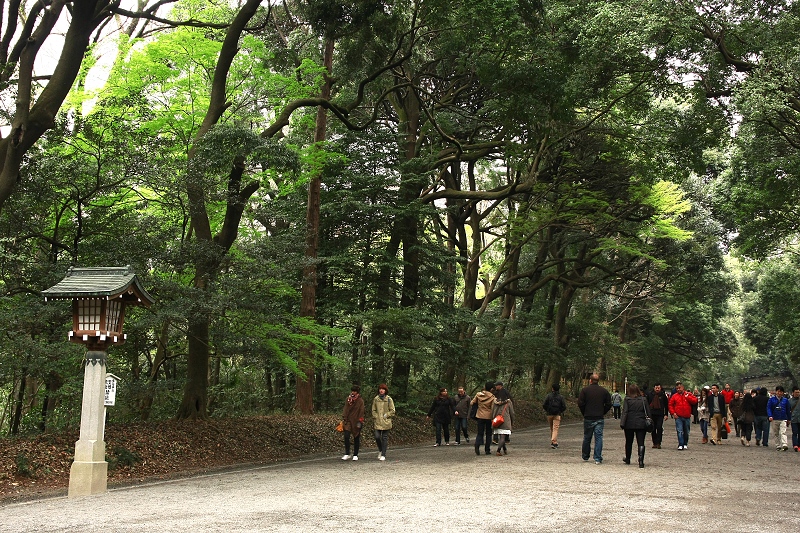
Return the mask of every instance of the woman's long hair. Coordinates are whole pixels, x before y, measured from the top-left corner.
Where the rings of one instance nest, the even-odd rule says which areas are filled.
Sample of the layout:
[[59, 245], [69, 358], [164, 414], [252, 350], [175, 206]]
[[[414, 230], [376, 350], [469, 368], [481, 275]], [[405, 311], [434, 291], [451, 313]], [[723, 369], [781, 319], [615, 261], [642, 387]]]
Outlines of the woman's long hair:
[[639, 388], [636, 384], [629, 384], [627, 390], [627, 396], [631, 397], [635, 397], [642, 396], [642, 394]]
[[494, 393], [497, 400], [500, 401], [506, 401], [511, 399], [510, 395], [508, 391], [504, 388], [498, 390]]
[[745, 394], [742, 400], [742, 412], [749, 411], [754, 411], [754, 402], [753, 397], [749, 394]]

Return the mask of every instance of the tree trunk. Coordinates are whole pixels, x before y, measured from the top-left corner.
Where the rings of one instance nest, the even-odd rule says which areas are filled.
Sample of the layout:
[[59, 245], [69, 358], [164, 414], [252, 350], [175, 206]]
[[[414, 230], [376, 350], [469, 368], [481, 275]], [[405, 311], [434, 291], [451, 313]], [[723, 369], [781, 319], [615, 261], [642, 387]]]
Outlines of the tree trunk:
[[[554, 342], [559, 353], [564, 353], [569, 343], [569, 336], [566, 324], [566, 320], [570, 311], [575, 291], [574, 287], [565, 284], [562, 289], [557, 308], [554, 323]], [[550, 370], [546, 384], [545, 390], [550, 391], [553, 385], [560, 382], [562, 375], [562, 365], [554, 365]]]
[[[242, 189], [239, 184], [245, 167], [237, 160], [231, 170], [228, 181], [228, 200], [223, 225], [218, 234], [213, 236], [206, 204], [206, 191], [199, 186], [200, 181], [189, 180], [187, 195], [192, 228], [196, 240], [203, 244], [208, 256], [195, 258], [195, 269], [194, 286], [201, 291], [208, 291], [209, 281], [216, 273], [223, 257], [234, 243], [238, 234], [238, 225], [247, 202], [258, 187], [258, 182], [252, 183]], [[199, 303], [189, 314], [187, 332], [188, 339], [187, 378], [183, 399], [176, 415], [178, 419], [207, 419], [209, 352], [209, 334], [211, 318]], [[257, 11], [261, 0], [249, 0], [241, 8], [227, 30], [214, 72], [208, 110], [194, 140], [198, 141], [217, 123], [228, 106], [226, 85], [228, 73], [239, 48], [239, 39], [247, 24]], [[191, 148], [188, 155], [189, 162], [195, 157], [195, 149]]]
[[[420, 259], [418, 233], [418, 213], [406, 211], [397, 221], [396, 226], [402, 242], [404, 264], [401, 291], [400, 307], [405, 308], [414, 307], [418, 300], [420, 276]], [[396, 106], [401, 122], [399, 130], [403, 135], [401, 146], [403, 159], [408, 163], [415, 159], [421, 113], [421, 104], [412, 89], [397, 97]], [[394, 399], [403, 402], [407, 400], [411, 365], [410, 360], [396, 353], [392, 369], [392, 387]], [[407, 172], [402, 176], [398, 198], [401, 206], [408, 208], [419, 198], [423, 185], [419, 177], [411, 172]], [[411, 340], [407, 338], [403, 341], [409, 345]]]
[[63, 384], [63, 378], [57, 373], [51, 370], [46, 380], [46, 389], [47, 393], [43, 401], [42, 406], [40, 428], [41, 432], [46, 432], [48, 428], [47, 421], [49, 414], [52, 413], [55, 408], [57, 403], [56, 398], [56, 394], [58, 390]]
[[[11, 134], [0, 140], [0, 210], [11, 194], [19, 177], [19, 171], [26, 153], [47, 130], [55, 126], [55, 118], [80, 71], [92, 32], [109, 15], [101, 9], [109, 4], [106, 0], [86, 0], [79, 2], [70, 2], [70, 20], [60, 57], [47, 83], [32, 106], [31, 101], [34, 89], [33, 78], [33, 66], [40, 48], [55, 26], [66, 3], [64, 0], [41, 3], [48, 7], [42, 10], [38, 26], [27, 41], [18, 59], [18, 80], [16, 90], [16, 110], [11, 123]], [[19, 13], [9, 12], [9, 17], [17, 17]], [[9, 68], [6, 75], [14, 70]], [[3, 82], [9, 81], [4, 77]]]
[[[317, 253], [319, 237], [321, 182], [321, 169], [315, 169], [314, 174], [309, 184], [307, 207], [305, 257], [307, 262], [303, 272], [302, 290], [300, 316], [313, 319], [316, 315]], [[305, 414], [314, 413], [313, 398], [314, 374], [315, 366], [313, 344], [304, 344], [300, 350], [298, 366], [302, 374], [297, 375], [296, 384], [295, 410]], [[326, 38], [323, 60], [323, 65], [327, 73], [320, 97], [326, 100], [330, 99], [332, 81], [331, 77], [334, 42], [332, 38]], [[327, 110], [320, 105], [317, 110], [314, 143], [320, 145], [326, 140]]]
[[[157, 381], [160, 367], [166, 362], [168, 356], [167, 349], [169, 325], [169, 321], [165, 319], [157, 338], [157, 346], [156, 355], [148, 374], [148, 379], [144, 394], [139, 407], [140, 417], [143, 421], [149, 419], [155, 394], [155, 385]], [[165, 375], [169, 374], [165, 368]]]
[[23, 368], [22, 371], [19, 387], [17, 393], [17, 398], [10, 426], [10, 431], [11, 435], [18, 435], [23, 411], [24, 396], [26, 388], [27, 368]]
[[187, 371], [187, 382], [184, 388], [184, 394], [182, 402], [176, 415], [177, 419], [190, 419], [194, 420], [207, 418], [209, 355], [209, 318], [205, 316], [194, 316], [190, 318], [187, 334], [188, 338]]

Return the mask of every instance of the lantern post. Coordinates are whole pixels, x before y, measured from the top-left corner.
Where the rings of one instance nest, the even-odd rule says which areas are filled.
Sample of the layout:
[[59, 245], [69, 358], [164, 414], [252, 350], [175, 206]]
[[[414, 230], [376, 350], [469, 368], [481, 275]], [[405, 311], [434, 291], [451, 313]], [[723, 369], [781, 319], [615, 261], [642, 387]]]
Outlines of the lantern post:
[[71, 468], [68, 494], [69, 498], [106, 492], [107, 486], [107, 466], [104, 441], [106, 364], [108, 346], [125, 343], [126, 335], [122, 332], [126, 306], [139, 305], [149, 307], [154, 301], [144, 289], [129, 265], [124, 267], [71, 268], [61, 282], [43, 292], [46, 301], [52, 299], [73, 299], [73, 327], [68, 337], [71, 342], [85, 344], [87, 348], [84, 364], [84, 382], [81, 413], [80, 436], [75, 445], [75, 458]]

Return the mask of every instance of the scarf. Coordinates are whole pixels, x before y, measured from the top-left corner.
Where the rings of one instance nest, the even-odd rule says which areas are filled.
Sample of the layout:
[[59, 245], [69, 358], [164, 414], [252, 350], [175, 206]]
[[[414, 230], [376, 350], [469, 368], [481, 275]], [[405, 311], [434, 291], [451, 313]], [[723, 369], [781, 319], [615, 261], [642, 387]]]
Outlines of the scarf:
[[651, 404], [651, 408], [654, 409], [661, 409], [660, 400], [660, 393], [656, 393], [654, 397], [653, 401]]
[[352, 406], [359, 397], [359, 393], [355, 392], [351, 392], [347, 399], [348, 404]]

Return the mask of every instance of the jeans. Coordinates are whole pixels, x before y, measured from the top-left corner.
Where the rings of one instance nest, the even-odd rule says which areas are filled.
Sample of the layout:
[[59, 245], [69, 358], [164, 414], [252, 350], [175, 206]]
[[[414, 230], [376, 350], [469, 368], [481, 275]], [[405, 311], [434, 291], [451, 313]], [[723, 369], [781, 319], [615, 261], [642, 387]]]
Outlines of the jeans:
[[390, 430], [377, 430], [377, 428], [374, 432], [376, 443], [381, 454], [384, 458], [386, 455], [386, 451], [388, 447], [388, 435]]
[[475, 449], [476, 453], [479, 453], [481, 444], [485, 445], [485, 454], [490, 454], [492, 439], [492, 430], [491, 419], [485, 419], [477, 418], [477, 435], [475, 439]]
[[766, 447], [768, 444], [770, 430], [769, 419], [767, 416], [757, 415], [755, 418], [754, 426], [755, 430], [755, 436], [756, 440], [761, 440], [761, 444]]
[[436, 434], [436, 444], [441, 446], [441, 442], [442, 430], [444, 434], [445, 443], [449, 443], [450, 437], [449, 427], [449, 423], [444, 424], [439, 422], [435, 422]]
[[794, 448], [800, 446], [800, 423], [796, 422], [791, 422], [792, 434], [792, 444]]
[[700, 419], [700, 424], [702, 433], [704, 438], [708, 438], [708, 420], [704, 419]]
[[619, 419], [621, 416], [621, 405], [613, 405], [613, 415], [614, 419]]
[[462, 430], [463, 434], [466, 439], [469, 439], [468, 430], [468, 419], [456, 417], [454, 420], [455, 438], [456, 443], [460, 443], [460, 438]]
[[587, 461], [590, 457], [592, 436], [594, 435], [595, 440], [594, 451], [594, 460], [597, 462], [602, 462], [603, 433], [604, 427], [604, 419], [594, 420], [584, 419], [584, 437], [582, 447], [582, 458]]
[[[350, 442], [351, 432], [345, 429], [344, 433], [345, 455], [350, 455]], [[357, 457], [359, 452], [360, 446], [360, 439], [361, 435], [359, 434], [353, 437], [353, 455]]]
[[684, 417], [676, 416], [675, 419], [678, 442], [679, 446], [686, 446], [688, 443], [691, 421], [690, 417]]

